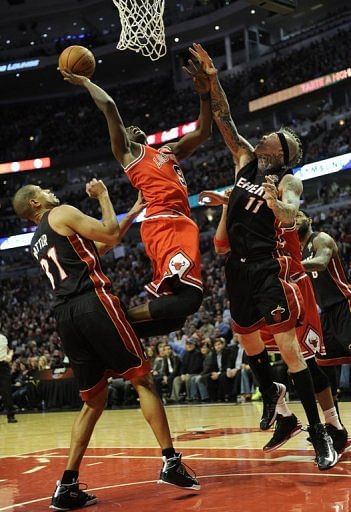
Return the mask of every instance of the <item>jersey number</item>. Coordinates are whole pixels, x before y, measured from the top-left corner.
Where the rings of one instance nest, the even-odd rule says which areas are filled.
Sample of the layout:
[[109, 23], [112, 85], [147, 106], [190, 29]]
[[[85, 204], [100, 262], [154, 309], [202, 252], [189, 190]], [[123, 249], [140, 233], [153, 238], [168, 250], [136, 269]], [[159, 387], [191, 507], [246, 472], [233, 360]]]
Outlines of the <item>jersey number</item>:
[[246, 204], [245, 209], [252, 212], [253, 213], [257, 213], [262, 205], [265, 201], [263, 200], [258, 200], [256, 197], [252, 196], [251, 198], [250, 196]]
[[41, 266], [45, 272], [51, 283], [53, 289], [55, 289], [55, 284], [53, 275], [50, 271], [49, 267], [49, 260], [53, 262], [56, 266], [59, 272], [60, 279], [61, 281], [67, 278], [68, 276], [62, 267], [58, 260], [56, 251], [55, 247], [51, 247], [47, 252], [47, 256], [42, 258], [41, 257], [40, 264]]
[[187, 187], [187, 184], [183, 173], [180, 167], [176, 164], [174, 164], [173, 167], [174, 170], [178, 176], [178, 178], [182, 186]]

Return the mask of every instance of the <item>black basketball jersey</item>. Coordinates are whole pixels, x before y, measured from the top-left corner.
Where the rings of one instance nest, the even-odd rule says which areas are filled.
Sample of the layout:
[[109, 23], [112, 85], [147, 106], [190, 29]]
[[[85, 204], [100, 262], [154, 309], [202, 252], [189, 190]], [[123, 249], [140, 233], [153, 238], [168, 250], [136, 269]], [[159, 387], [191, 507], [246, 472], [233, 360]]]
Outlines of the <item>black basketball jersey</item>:
[[40, 264], [50, 281], [56, 298], [56, 304], [60, 304], [72, 298], [95, 289], [109, 290], [111, 286], [109, 279], [102, 272], [100, 259], [94, 243], [78, 234], [70, 236], [62, 236], [55, 232], [50, 226], [48, 220], [49, 212], [45, 212], [34, 234], [31, 244], [31, 252], [36, 261]]
[[[351, 285], [348, 283], [342, 263], [338, 255], [334, 255], [330, 260], [326, 270], [322, 272], [315, 271], [308, 274], [310, 276], [313, 286], [317, 303], [322, 311], [346, 299], [351, 301]], [[303, 250], [302, 255], [302, 260], [307, 260], [312, 258], [316, 255], [313, 249], [313, 241], [319, 233], [312, 233]]]
[[[264, 192], [262, 185], [266, 180], [265, 175], [258, 174], [258, 161], [255, 159], [245, 166], [238, 172], [233, 190], [229, 199], [227, 219], [227, 229], [231, 250], [231, 255], [235, 257], [255, 260], [265, 257], [271, 257], [272, 253], [275, 249], [283, 248], [285, 244], [279, 224], [272, 210], [268, 207], [266, 202], [263, 198]], [[283, 170], [274, 172], [277, 185], [285, 174], [290, 171]]]

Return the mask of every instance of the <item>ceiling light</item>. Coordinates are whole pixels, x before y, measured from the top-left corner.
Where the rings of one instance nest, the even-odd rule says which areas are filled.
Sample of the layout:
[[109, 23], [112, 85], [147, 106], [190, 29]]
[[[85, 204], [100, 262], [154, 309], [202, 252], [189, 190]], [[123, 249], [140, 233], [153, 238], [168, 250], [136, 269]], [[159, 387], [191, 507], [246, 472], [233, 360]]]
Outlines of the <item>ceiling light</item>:
[[179, 38], [177, 37], [175, 37], [174, 40], [174, 42], [177, 42], [175, 43], [179, 42]]
[[217, 25], [214, 27], [217, 32], [220, 28], [220, 27], [221, 26]]
[[6, 44], [10, 44], [12, 42], [10, 40], [6, 40]]
[[252, 15], [256, 13], [255, 9], [251, 9], [251, 11], [250, 11]]

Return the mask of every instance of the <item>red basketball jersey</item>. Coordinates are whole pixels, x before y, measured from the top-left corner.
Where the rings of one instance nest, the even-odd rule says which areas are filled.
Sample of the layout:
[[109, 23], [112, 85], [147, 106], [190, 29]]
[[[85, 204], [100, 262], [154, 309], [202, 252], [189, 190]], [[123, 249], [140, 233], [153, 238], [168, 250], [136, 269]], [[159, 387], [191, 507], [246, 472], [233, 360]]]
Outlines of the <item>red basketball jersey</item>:
[[190, 217], [190, 210], [188, 198], [187, 185], [184, 176], [175, 156], [170, 147], [166, 146], [156, 149], [149, 146], [140, 145], [141, 154], [124, 169], [132, 185], [139, 190], [141, 190], [144, 198], [148, 204], [146, 212], [147, 218], [162, 214], [173, 213], [179, 213]]

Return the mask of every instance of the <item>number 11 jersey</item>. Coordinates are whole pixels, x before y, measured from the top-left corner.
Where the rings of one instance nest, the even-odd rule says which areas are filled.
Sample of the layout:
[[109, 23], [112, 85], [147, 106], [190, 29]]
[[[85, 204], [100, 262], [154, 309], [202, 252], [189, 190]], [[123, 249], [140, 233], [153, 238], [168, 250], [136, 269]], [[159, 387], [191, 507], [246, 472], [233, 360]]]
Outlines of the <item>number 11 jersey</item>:
[[[227, 221], [227, 229], [231, 250], [231, 257], [238, 258], [244, 260], [253, 261], [272, 256], [275, 250], [283, 248], [285, 244], [279, 222], [263, 198], [264, 192], [262, 185], [266, 180], [265, 175], [259, 173], [257, 158], [245, 165], [238, 173], [229, 199]], [[291, 172], [282, 169], [274, 172], [266, 171], [266, 175], [273, 175], [277, 186], [285, 174]]]
[[174, 154], [169, 146], [163, 146], [159, 150], [146, 145], [140, 145], [140, 155], [124, 169], [124, 170], [132, 185], [137, 189], [142, 191], [144, 199], [148, 204], [146, 211], [146, 218], [148, 218], [168, 213], [178, 213], [190, 217], [190, 210], [188, 196], [187, 185], [183, 174]]

